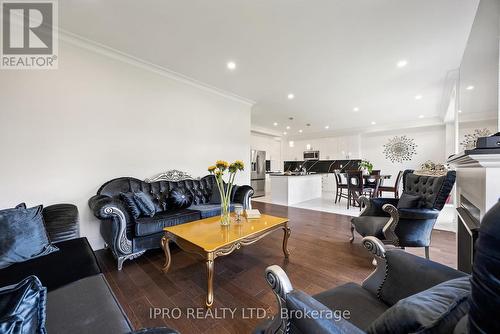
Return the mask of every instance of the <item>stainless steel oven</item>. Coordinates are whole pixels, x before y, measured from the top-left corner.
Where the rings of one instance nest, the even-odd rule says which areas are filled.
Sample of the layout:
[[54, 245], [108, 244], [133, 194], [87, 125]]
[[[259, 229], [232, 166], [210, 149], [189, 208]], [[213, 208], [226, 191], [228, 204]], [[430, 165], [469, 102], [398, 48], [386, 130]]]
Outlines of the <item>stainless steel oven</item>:
[[303, 156], [303, 160], [319, 160], [319, 151], [304, 151]]

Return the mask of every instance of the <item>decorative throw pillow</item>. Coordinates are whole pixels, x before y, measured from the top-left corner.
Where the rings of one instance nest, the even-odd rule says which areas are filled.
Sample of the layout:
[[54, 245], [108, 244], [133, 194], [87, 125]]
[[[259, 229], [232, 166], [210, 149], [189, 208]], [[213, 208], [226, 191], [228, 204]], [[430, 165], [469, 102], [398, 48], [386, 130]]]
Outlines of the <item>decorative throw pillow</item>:
[[46, 333], [45, 325], [46, 315], [46, 290], [36, 276], [29, 276], [18, 284], [0, 288], [0, 333], [12, 334], [31, 333]]
[[170, 195], [170, 200], [172, 204], [173, 207], [180, 209], [189, 207], [192, 203], [192, 197], [190, 193], [182, 188], [175, 188], [171, 190]]
[[471, 290], [469, 275], [444, 282], [421, 292], [400, 300], [381, 315], [371, 324], [367, 331], [367, 333], [421, 333], [452, 333], [455, 326], [460, 319], [468, 312], [469, 308], [468, 300]]
[[141, 211], [136, 202], [134, 198], [134, 193], [130, 192], [125, 192], [127, 193], [120, 193], [120, 197], [125, 203], [130, 212], [135, 219], [139, 217], [141, 213]]
[[2, 210], [0, 212], [0, 268], [4, 268], [16, 263], [25, 261], [36, 257], [43, 256], [58, 250], [58, 248], [50, 243], [44, 224], [42, 212], [42, 205], [36, 207], [24, 209], [25, 208], [17, 208]]
[[139, 208], [141, 212], [141, 214], [145, 216], [151, 217], [156, 213], [154, 204], [150, 198], [143, 192], [136, 192], [133, 194], [135, 202]]
[[19, 204], [14, 208], [19, 209], [25, 209], [27, 208], [25, 203], [24, 202]]
[[422, 197], [419, 195], [414, 194], [406, 192], [403, 192], [398, 202], [397, 208], [400, 209], [408, 209], [421, 208], [422, 204]]

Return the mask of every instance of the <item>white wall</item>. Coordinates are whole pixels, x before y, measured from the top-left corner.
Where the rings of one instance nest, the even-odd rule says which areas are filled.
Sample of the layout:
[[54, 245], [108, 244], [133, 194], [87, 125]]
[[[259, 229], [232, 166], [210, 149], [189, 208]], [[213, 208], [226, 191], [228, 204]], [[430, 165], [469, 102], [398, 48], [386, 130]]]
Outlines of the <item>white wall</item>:
[[[388, 183], [393, 183], [399, 170], [410, 169], [418, 169], [422, 163], [428, 160], [441, 163], [445, 162], [447, 157], [446, 152], [446, 144], [445, 125], [438, 126], [404, 129], [381, 132], [365, 133], [360, 135], [333, 137], [303, 140], [294, 140], [294, 147], [290, 148], [287, 140], [283, 140], [283, 160], [302, 160], [302, 156], [307, 144], [311, 145], [312, 149], [319, 150], [321, 159], [345, 159], [347, 154], [353, 159], [365, 159], [370, 161], [374, 164], [374, 169], [380, 169], [383, 174], [390, 174], [394, 176]], [[385, 158], [383, 152], [384, 146], [391, 137], [405, 135], [415, 140], [417, 153], [410, 162], [398, 163], [393, 163]]]
[[[102, 242], [98, 230], [99, 223], [90, 212], [87, 201], [104, 182], [116, 177], [131, 176], [142, 179], [173, 168], [189, 172], [194, 176], [207, 175], [206, 167], [218, 159], [233, 160], [240, 159], [249, 165], [250, 137], [250, 105], [167, 77], [64, 42], [60, 43], [59, 69], [47, 71], [0, 71], [0, 149], [2, 156], [0, 167], [0, 208], [11, 207], [23, 201], [31, 205], [67, 202], [76, 204], [80, 211], [81, 233], [88, 237], [94, 248], [102, 247]], [[238, 183], [249, 183], [249, 168], [238, 177]]]
[[476, 129], [487, 129], [493, 134], [497, 132], [497, 121], [495, 118], [490, 120], [485, 120], [465, 122], [463, 121], [459, 123], [458, 135], [459, 151], [462, 151], [466, 148], [461, 144], [464, 140], [466, 134], [473, 134]]
[[[394, 182], [395, 178], [399, 170], [412, 169], [419, 169], [421, 164], [429, 160], [438, 163], [444, 163], [446, 160], [446, 146], [445, 125], [421, 128], [405, 129], [379, 133], [365, 134], [361, 138], [362, 158], [370, 161], [374, 164], [374, 169], [380, 169], [383, 174], [389, 174], [393, 175], [393, 179], [388, 182]], [[417, 154], [413, 156], [411, 161], [400, 163], [393, 163], [385, 158], [383, 151], [383, 145], [387, 143], [389, 139], [395, 136], [401, 136], [403, 135], [413, 139], [417, 146], [416, 149]]]

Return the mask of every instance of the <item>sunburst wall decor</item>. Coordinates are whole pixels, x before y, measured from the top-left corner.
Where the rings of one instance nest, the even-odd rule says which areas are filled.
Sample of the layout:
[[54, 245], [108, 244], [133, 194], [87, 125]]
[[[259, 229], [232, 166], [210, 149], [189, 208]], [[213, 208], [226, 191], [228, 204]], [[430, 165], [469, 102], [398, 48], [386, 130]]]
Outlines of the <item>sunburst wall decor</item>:
[[401, 163], [405, 161], [410, 161], [416, 153], [416, 148], [417, 146], [412, 138], [409, 138], [405, 135], [401, 136], [396, 136], [390, 139], [389, 139], [388, 143], [383, 146], [384, 148], [383, 153], [385, 154], [385, 158], [389, 160], [393, 163]]

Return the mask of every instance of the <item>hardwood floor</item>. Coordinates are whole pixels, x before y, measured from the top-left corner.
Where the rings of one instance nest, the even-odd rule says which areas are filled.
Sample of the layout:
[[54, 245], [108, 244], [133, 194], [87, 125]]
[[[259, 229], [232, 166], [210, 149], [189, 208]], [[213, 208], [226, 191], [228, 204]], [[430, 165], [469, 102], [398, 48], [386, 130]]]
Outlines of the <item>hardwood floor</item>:
[[[262, 319], [250, 316], [248, 308], [258, 308], [262, 312], [266, 309], [269, 315], [276, 312], [275, 298], [263, 275], [265, 268], [276, 263], [285, 269], [294, 287], [310, 294], [314, 294], [347, 282], [361, 282], [374, 268], [371, 263], [372, 258], [360, 243], [361, 237], [357, 234], [354, 244], [349, 243], [350, 229], [350, 217], [329, 213], [254, 202], [254, 207], [268, 214], [289, 217], [292, 231], [288, 244], [291, 254], [288, 263], [284, 259], [281, 247], [283, 234], [278, 231], [256, 243], [215, 260], [214, 295], [214, 307], [208, 319], [191, 319], [186, 308], [196, 307], [203, 311], [206, 291], [206, 278], [205, 265], [198, 257], [186, 253], [177, 248], [172, 248], [172, 266], [165, 276], [161, 271], [165, 255], [159, 250], [150, 251], [133, 261], [126, 261], [121, 272], [116, 270], [116, 262], [108, 250], [95, 252], [108, 281], [135, 328], [162, 326], [172, 327], [184, 334], [195, 333], [249, 333]], [[455, 233], [434, 230], [430, 258], [456, 268]], [[151, 308], [178, 308], [183, 314], [178, 320], [168, 317], [150, 317]], [[235, 308], [234, 319], [228, 311], [226, 319], [213, 319], [221, 316], [225, 308]], [[424, 249], [406, 249], [412, 253], [423, 256]]]

